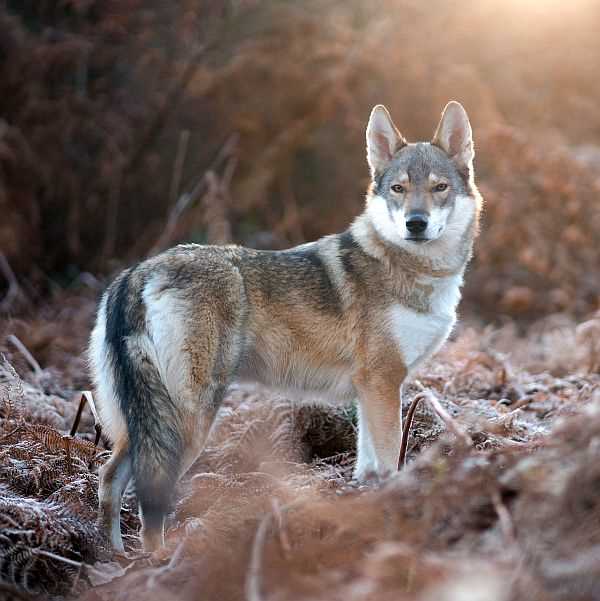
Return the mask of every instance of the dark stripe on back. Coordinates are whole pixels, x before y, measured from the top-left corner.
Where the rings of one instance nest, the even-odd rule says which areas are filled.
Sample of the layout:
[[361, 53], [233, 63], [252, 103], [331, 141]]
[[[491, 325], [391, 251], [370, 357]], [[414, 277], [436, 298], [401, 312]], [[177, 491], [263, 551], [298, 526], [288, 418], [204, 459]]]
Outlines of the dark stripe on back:
[[354, 237], [350, 230], [347, 230], [339, 236], [339, 256], [343, 267], [346, 273], [350, 275], [356, 272], [356, 267], [353, 260], [353, 254], [357, 252], [357, 251], [362, 253], [362, 249]]
[[299, 249], [292, 249], [283, 253], [292, 259], [296, 264], [298, 269], [306, 276], [301, 279], [306, 283], [308, 289], [316, 280], [317, 286], [313, 298], [319, 309], [336, 315], [342, 313], [342, 308], [341, 299], [336, 287], [333, 285], [325, 264], [320, 256], [316, 247], [311, 246]]

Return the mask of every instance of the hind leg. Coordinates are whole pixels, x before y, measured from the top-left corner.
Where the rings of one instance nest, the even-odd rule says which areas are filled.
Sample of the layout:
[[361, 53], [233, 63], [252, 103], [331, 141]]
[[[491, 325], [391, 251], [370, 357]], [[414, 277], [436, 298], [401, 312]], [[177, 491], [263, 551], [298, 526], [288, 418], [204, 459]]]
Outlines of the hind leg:
[[114, 550], [120, 552], [124, 550], [120, 527], [120, 514], [122, 495], [130, 480], [132, 473], [131, 459], [127, 442], [115, 444], [112, 456], [100, 470], [98, 524], [108, 536]]
[[[140, 507], [140, 517], [142, 525], [140, 533], [143, 550], [147, 552], [154, 552], [164, 546], [164, 526], [166, 516], [169, 510], [170, 500], [166, 499], [162, 500], [159, 492], [159, 497], [154, 499], [149, 498], [142, 498], [139, 503]], [[170, 481], [164, 484], [169, 485]]]
[[190, 413], [187, 422], [188, 426], [185, 432], [184, 437], [186, 445], [182, 460], [181, 473], [182, 477], [188, 471], [204, 449], [215, 418], [224, 396], [227, 386], [225, 383], [213, 383], [208, 386], [199, 394], [200, 402], [198, 409]]
[[138, 496], [142, 526], [141, 533], [142, 544], [145, 551], [154, 551], [164, 546], [165, 518], [171, 509], [175, 485], [180, 478], [191, 466], [203, 450], [226, 387], [222, 384], [212, 383], [195, 396], [194, 407], [189, 403], [182, 403], [183, 407], [179, 412], [178, 426], [179, 430], [178, 436], [183, 442], [180, 458], [177, 466], [162, 466], [155, 469], [148, 482], [138, 488]]
[[151, 551], [163, 546], [165, 517], [170, 510], [177, 481], [190, 466], [203, 448], [227, 384], [235, 371], [240, 352], [244, 317], [242, 297], [244, 289], [240, 274], [225, 261], [218, 269], [209, 269], [194, 285], [194, 278], [184, 294], [165, 291], [162, 282], [148, 284], [145, 292], [146, 314], [150, 337], [140, 348], [138, 367], [146, 384], [148, 402], [136, 409], [136, 416], [129, 418], [130, 433], [135, 430], [134, 472], [142, 520], [141, 535], [144, 549]]

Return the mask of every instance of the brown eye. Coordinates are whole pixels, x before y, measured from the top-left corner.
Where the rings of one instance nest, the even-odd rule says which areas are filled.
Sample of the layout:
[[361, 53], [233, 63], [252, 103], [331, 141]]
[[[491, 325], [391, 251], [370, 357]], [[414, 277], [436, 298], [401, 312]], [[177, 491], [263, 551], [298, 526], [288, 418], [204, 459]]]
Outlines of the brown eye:
[[444, 183], [440, 183], [436, 185], [434, 189], [435, 192], [442, 192], [448, 189], [448, 184]]
[[392, 191], [398, 194], [402, 194], [406, 191], [405, 190], [404, 186], [396, 184], [397, 185], [392, 185], [391, 188]]

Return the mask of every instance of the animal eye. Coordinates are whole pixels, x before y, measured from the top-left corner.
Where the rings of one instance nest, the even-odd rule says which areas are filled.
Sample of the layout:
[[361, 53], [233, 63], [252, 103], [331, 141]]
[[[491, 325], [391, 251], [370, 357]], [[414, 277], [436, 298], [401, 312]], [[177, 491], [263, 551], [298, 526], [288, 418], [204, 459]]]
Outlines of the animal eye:
[[405, 190], [404, 186], [397, 184], [391, 186], [391, 190], [396, 193], [398, 194], [402, 194], [406, 191]]
[[448, 189], [448, 184], [444, 183], [439, 183], [434, 187], [434, 191], [437, 192], [442, 192]]

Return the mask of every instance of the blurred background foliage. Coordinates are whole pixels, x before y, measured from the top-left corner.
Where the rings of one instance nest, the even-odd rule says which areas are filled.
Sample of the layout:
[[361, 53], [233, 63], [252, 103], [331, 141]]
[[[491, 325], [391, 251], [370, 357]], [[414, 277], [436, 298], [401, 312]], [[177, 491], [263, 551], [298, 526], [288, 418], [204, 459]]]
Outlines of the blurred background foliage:
[[562, 310], [580, 317], [600, 308], [600, 78], [599, 3], [592, 0], [479, 0], [376, 0], [180, 0], [5, 0], [0, 6], [0, 251], [31, 297], [43, 297], [53, 284], [68, 285], [85, 272], [105, 276], [121, 266], [178, 241], [234, 242], [262, 248], [280, 248], [343, 229], [361, 209], [368, 180], [363, 134], [371, 106], [384, 102], [409, 140], [430, 139], [445, 102], [456, 98], [467, 107], [475, 131], [477, 180], [486, 200], [484, 227], [468, 277], [464, 310], [492, 320], [505, 314], [525, 321]]

